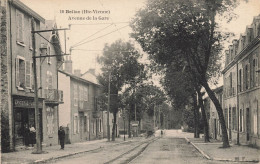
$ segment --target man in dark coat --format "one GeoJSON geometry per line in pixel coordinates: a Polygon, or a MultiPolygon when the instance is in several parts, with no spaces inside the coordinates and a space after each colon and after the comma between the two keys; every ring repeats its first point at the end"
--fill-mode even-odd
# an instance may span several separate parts
{"type": "Polygon", "coordinates": [[[26,148],[27,150],[29,146],[30,137],[29,139],[30,135],[30,131],[28,125],[29,124],[25,124],[24,131],[24,140],[26,148]]]}
{"type": "Polygon", "coordinates": [[[64,146],[65,136],[65,132],[62,126],[60,126],[60,128],[58,132],[59,142],[60,140],[61,149],[64,150],[64,146]]]}

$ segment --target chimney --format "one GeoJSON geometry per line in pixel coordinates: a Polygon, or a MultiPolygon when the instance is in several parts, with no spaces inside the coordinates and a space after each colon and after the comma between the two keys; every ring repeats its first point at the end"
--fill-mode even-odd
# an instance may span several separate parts
{"type": "Polygon", "coordinates": [[[74,75],[78,77],[81,77],[81,70],[79,69],[75,69],[74,71],[74,75]]]}
{"type": "Polygon", "coordinates": [[[69,73],[72,74],[72,63],[71,56],[66,56],[64,63],[64,71],[69,73]]]}

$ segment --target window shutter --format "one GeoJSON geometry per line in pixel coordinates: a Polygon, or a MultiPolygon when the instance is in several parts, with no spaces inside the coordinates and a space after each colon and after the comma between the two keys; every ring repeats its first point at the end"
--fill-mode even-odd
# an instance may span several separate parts
{"type": "Polygon", "coordinates": [[[258,86],[258,76],[259,72],[257,72],[258,68],[258,60],[256,57],[255,62],[255,71],[254,69],[255,77],[255,86],[258,86]]]}
{"type": "Polygon", "coordinates": [[[32,20],[33,19],[29,18],[29,36],[28,34],[29,39],[28,37],[29,43],[29,48],[32,48],[32,35],[31,30],[32,32],[31,24],[32,20]]]}
{"type": "Polygon", "coordinates": [[[33,62],[31,60],[31,89],[34,90],[34,79],[33,70],[34,72],[33,67],[33,62]]]}
{"type": "Polygon", "coordinates": [[[20,17],[21,21],[20,19],[21,23],[21,42],[24,42],[24,16],[21,12],[21,17],[20,15],[21,19],[20,17]]]}
{"type": "Polygon", "coordinates": [[[20,37],[19,24],[20,23],[19,18],[19,12],[20,11],[16,10],[16,40],[19,41],[20,41],[20,37]]]}
{"type": "Polygon", "coordinates": [[[26,61],[25,65],[26,71],[25,69],[26,74],[25,79],[25,86],[28,88],[32,87],[31,86],[31,61],[26,61]]]}
{"type": "Polygon", "coordinates": [[[243,88],[244,81],[243,80],[243,73],[244,69],[242,67],[241,72],[241,91],[245,90],[243,88]]]}
{"type": "Polygon", "coordinates": [[[15,77],[16,86],[19,87],[20,86],[19,73],[19,58],[16,58],[15,61],[15,71],[16,79],[15,77]]]}

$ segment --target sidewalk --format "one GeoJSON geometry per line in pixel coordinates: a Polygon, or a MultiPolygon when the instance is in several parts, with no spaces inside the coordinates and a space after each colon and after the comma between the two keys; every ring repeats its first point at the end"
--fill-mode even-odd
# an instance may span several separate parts
{"type": "Polygon", "coordinates": [[[204,157],[210,160],[220,161],[224,161],[243,162],[259,162],[260,156],[260,150],[255,148],[253,148],[246,146],[240,146],[230,143],[231,148],[221,148],[222,144],[222,142],[214,140],[213,141],[212,139],[210,143],[204,143],[204,139],[202,138],[197,138],[185,137],[188,143],[189,142],[200,152],[201,152],[204,157]]]}
{"type": "Polygon", "coordinates": [[[42,150],[46,153],[40,154],[33,154],[32,155],[33,149],[27,150],[21,150],[14,152],[6,153],[2,153],[1,155],[2,163],[5,164],[16,164],[37,163],[41,163],[49,161],[55,159],[57,159],[82,153],[101,149],[106,146],[111,145],[123,144],[123,143],[127,142],[131,142],[134,140],[140,139],[139,137],[135,138],[127,138],[126,136],[126,141],[123,141],[123,138],[116,138],[116,141],[112,142],[107,142],[107,139],[89,141],[81,142],[80,143],[66,144],[64,150],[60,150],[60,145],[58,145],[47,147],[43,147],[42,150]]]}

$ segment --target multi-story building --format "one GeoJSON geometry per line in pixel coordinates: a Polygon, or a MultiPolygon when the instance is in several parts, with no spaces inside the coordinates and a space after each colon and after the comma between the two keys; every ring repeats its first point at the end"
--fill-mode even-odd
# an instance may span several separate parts
{"type": "Polygon", "coordinates": [[[252,24],[249,26],[247,26],[245,34],[241,34],[239,40],[233,40],[232,45],[230,45],[228,50],[226,50],[226,63],[225,67],[223,71],[224,79],[224,86],[223,90],[224,98],[224,112],[225,120],[227,125],[229,137],[232,141],[237,142],[237,138],[239,138],[239,142],[243,144],[250,144],[260,146],[260,125],[259,116],[260,82],[260,78],[258,78],[260,70],[260,15],[255,17],[254,18],[252,24]]]}
{"type": "Polygon", "coordinates": [[[103,128],[102,113],[99,108],[98,98],[101,93],[101,88],[100,84],[89,81],[81,76],[80,70],[75,70],[73,75],[72,72],[72,62],[69,55],[64,62],[65,70],[59,70],[59,89],[63,90],[64,96],[63,98],[65,103],[60,105],[59,116],[59,121],[60,125],[67,128],[67,136],[66,140],[72,143],[83,141],[103,138],[103,128]]]}
{"type": "MultiPolygon", "coordinates": [[[[13,150],[18,147],[23,147],[25,140],[24,131],[26,125],[36,127],[35,116],[34,93],[37,88],[38,91],[40,120],[39,120],[41,136],[41,140],[48,145],[53,145],[58,144],[57,133],[58,120],[57,110],[57,106],[59,103],[59,99],[55,102],[50,102],[48,98],[45,97],[46,92],[42,89],[47,86],[57,90],[57,65],[61,62],[63,57],[51,58],[52,64],[43,63],[44,58],[36,58],[37,82],[39,88],[34,87],[33,61],[32,59],[33,55],[32,28],[31,23],[34,19],[34,30],[41,30],[41,24],[44,25],[45,19],[18,0],[14,1],[3,0],[1,3],[1,9],[5,10],[4,14],[1,16],[5,23],[1,25],[4,30],[5,37],[0,39],[4,42],[3,46],[4,50],[2,54],[4,59],[1,67],[4,72],[5,79],[2,79],[4,91],[1,95],[4,95],[4,100],[1,107],[4,114],[5,122],[4,122],[6,129],[5,137],[6,145],[9,149],[13,150]],[[52,83],[45,81],[46,72],[53,74],[52,79],[52,83]]],[[[44,41],[35,33],[35,44],[36,56],[40,57],[43,53],[46,54],[40,44],[44,41]]],[[[54,41],[59,45],[58,35],[47,33],[48,38],[51,42],[54,41]]],[[[51,44],[50,47],[51,53],[59,55],[61,51],[57,51],[51,44]]]]}

